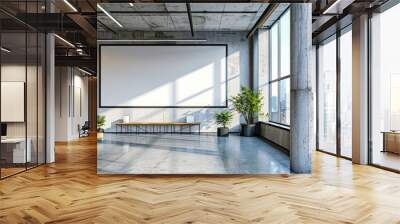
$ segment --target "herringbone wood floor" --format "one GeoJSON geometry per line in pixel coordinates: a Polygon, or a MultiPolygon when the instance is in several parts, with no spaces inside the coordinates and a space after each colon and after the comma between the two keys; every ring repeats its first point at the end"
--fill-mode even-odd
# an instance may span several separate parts
{"type": "Polygon", "coordinates": [[[400,223],[400,175],[381,170],[373,167],[353,165],[348,161],[320,153],[314,153],[313,175],[270,176],[96,176],[96,143],[93,138],[67,144],[58,144],[55,164],[40,167],[22,174],[0,181],[0,223],[153,223],[302,223],[400,223]]]}

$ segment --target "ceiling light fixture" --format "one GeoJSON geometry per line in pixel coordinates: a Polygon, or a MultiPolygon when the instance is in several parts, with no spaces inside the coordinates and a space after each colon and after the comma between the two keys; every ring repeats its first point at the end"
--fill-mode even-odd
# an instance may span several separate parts
{"type": "Polygon", "coordinates": [[[10,53],[12,51],[8,49],[3,47],[0,47],[1,51],[3,51],[7,53],[10,53]]]}
{"type": "Polygon", "coordinates": [[[78,11],[68,0],[64,0],[64,4],[65,2],[74,12],[78,12],[78,11]]]}
{"type": "Polygon", "coordinates": [[[75,48],[75,44],[74,46],[73,44],[62,37],[56,34],[54,34],[54,36],[61,40],[65,43],[73,48],[75,48]]]}
{"type": "Polygon", "coordinates": [[[97,7],[102,11],[112,20],[118,25],[122,28],[123,28],[122,24],[117,21],[114,17],[103,8],[99,5],[101,4],[97,4],[97,7]]]}
{"type": "Polygon", "coordinates": [[[133,7],[134,7],[134,4],[133,3],[129,3],[130,6],[133,7]]]}
{"type": "Polygon", "coordinates": [[[78,71],[79,70],[84,73],[88,75],[92,76],[92,73],[89,72],[85,70],[78,67],[78,71]]]}
{"type": "Polygon", "coordinates": [[[204,39],[147,39],[139,40],[141,39],[124,40],[120,40],[102,39],[104,40],[99,39],[98,41],[101,42],[205,42],[208,40],[204,39]]]}

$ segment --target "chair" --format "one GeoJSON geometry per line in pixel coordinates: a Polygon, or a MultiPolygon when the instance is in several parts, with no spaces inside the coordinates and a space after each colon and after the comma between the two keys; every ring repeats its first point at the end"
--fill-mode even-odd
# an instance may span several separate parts
{"type": "Polygon", "coordinates": [[[85,121],[84,125],[81,128],[79,124],[78,126],[79,136],[79,138],[84,137],[90,136],[89,135],[90,125],[89,121],[85,121]]]}

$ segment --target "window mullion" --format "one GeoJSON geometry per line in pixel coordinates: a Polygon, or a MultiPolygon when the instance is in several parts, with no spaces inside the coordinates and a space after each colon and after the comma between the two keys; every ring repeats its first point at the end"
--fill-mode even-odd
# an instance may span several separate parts
{"type": "Polygon", "coordinates": [[[278,30],[278,36],[277,40],[278,48],[278,55],[277,53],[278,61],[278,69],[277,67],[278,75],[278,92],[277,96],[278,114],[278,119],[279,123],[283,123],[281,119],[281,107],[280,103],[281,95],[281,80],[279,80],[281,77],[281,21],[279,21],[277,22],[278,30]]]}

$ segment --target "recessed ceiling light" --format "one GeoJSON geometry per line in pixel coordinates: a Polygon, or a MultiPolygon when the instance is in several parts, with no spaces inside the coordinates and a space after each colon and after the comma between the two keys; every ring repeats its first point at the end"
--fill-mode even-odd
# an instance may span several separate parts
{"type": "Polygon", "coordinates": [[[122,24],[117,21],[112,15],[103,8],[99,5],[101,4],[97,4],[97,7],[102,11],[113,21],[119,26],[122,28],[123,28],[122,24]]]}
{"type": "Polygon", "coordinates": [[[12,51],[8,49],[3,47],[0,47],[1,51],[3,51],[7,53],[10,53],[12,51]]]}
{"type": "Polygon", "coordinates": [[[75,48],[75,44],[74,46],[73,44],[62,37],[56,34],[53,35],[65,43],[73,48],[75,48]]]}
{"type": "Polygon", "coordinates": [[[78,12],[78,11],[68,0],[64,0],[64,1],[74,12],[78,12]]]}
{"type": "Polygon", "coordinates": [[[130,6],[133,7],[134,7],[134,4],[133,3],[129,3],[130,6]]]}

